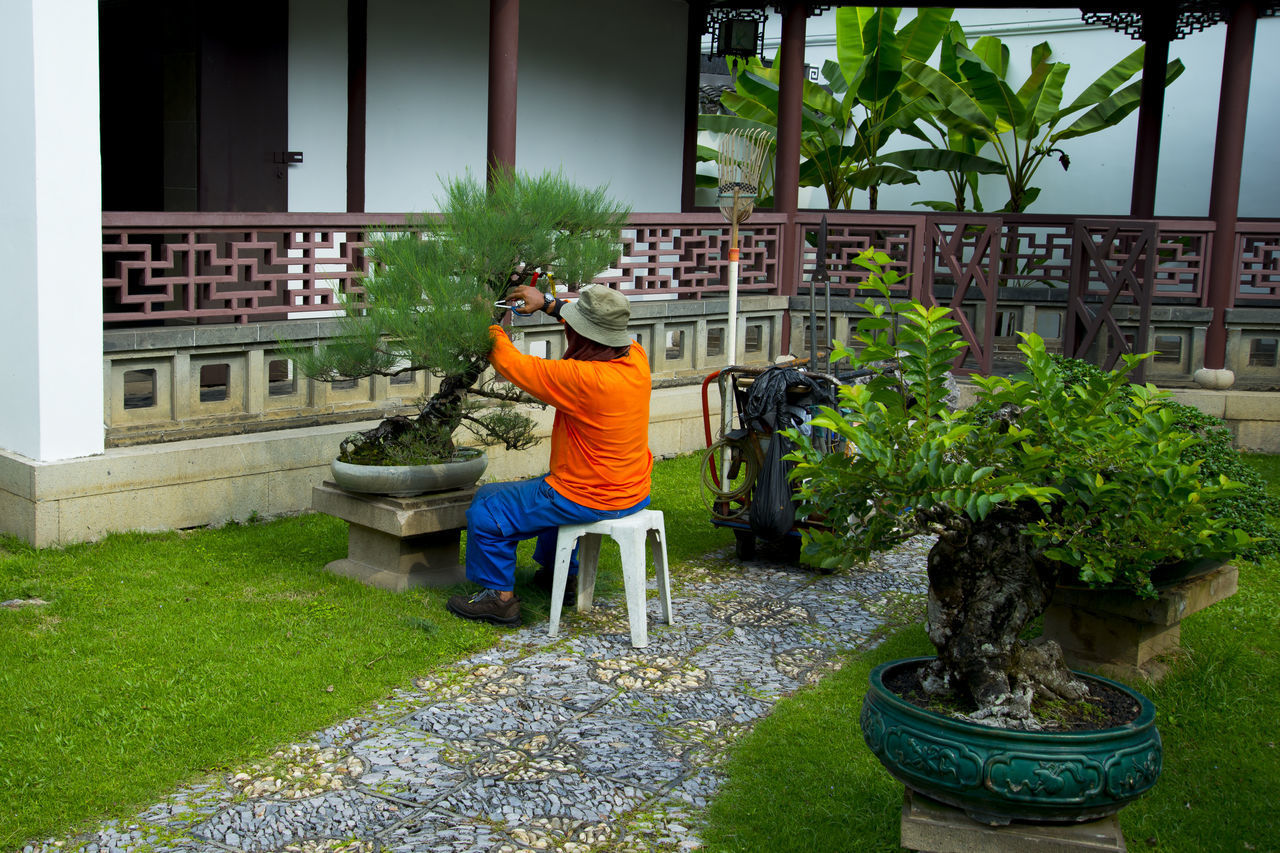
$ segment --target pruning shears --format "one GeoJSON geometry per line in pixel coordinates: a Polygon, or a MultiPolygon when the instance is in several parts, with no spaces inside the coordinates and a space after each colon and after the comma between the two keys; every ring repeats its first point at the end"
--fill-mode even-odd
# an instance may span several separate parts
{"type": "MultiPolygon", "coordinates": [[[[517,309],[525,306],[525,301],[521,299],[513,302],[509,302],[505,300],[499,300],[494,303],[496,307],[511,309],[517,309]]],[[[528,285],[535,287],[541,273],[534,271],[528,285]]]]}

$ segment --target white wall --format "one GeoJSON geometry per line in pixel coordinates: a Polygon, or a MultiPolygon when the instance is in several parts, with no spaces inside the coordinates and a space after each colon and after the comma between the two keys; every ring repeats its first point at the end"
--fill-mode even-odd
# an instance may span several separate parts
{"type": "Polygon", "coordinates": [[[680,210],[687,9],[683,2],[637,2],[633,0],[523,0],[521,7],[516,167],[528,172],[562,169],[571,180],[590,186],[608,184],[611,194],[641,212],[664,212],[680,210]]]}
{"type": "MultiPolygon", "coordinates": [[[[1165,216],[1207,216],[1226,25],[1221,24],[1171,43],[1170,58],[1180,58],[1188,68],[1167,92],[1155,213],[1165,216]]],[[[1102,27],[1086,27],[1075,10],[1023,9],[958,10],[956,14],[971,42],[980,35],[997,35],[1010,48],[1015,80],[1025,79],[1032,45],[1048,40],[1057,59],[1072,63],[1064,91],[1064,106],[1109,67],[1141,44],[1127,36],[1102,27]]],[[[1044,190],[1029,212],[1044,213],[1079,212],[1123,215],[1129,212],[1137,121],[1136,112],[1119,125],[1094,135],[1065,141],[1072,167],[1066,172],[1052,159],[1045,162],[1032,183],[1044,190]]],[[[1280,186],[1280,165],[1273,154],[1274,140],[1280,131],[1280,99],[1275,96],[1274,81],[1280,79],[1280,52],[1271,48],[1280,36],[1280,19],[1266,17],[1258,21],[1239,215],[1274,218],[1280,214],[1276,191],[1280,186]]],[[[880,188],[880,210],[925,210],[911,203],[923,199],[952,199],[950,187],[944,178],[923,176],[919,185],[880,188]]],[[[833,10],[808,20],[806,62],[815,68],[836,57],[834,42],[835,14],[833,10]]],[[[1009,198],[1001,177],[983,176],[982,201],[989,210],[999,208],[1009,198]]],[[[773,14],[766,30],[766,52],[772,57],[780,35],[780,19],[773,14]]],[[[801,205],[822,206],[822,192],[801,194],[801,205]]],[[[916,147],[915,140],[900,136],[890,148],[916,147]]],[[[866,193],[857,193],[854,208],[865,209],[866,193]]],[[[909,21],[915,10],[903,9],[898,25],[909,21]]]]}
{"type": "Polygon", "coordinates": [[[288,97],[289,113],[289,150],[304,152],[304,163],[288,167],[288,210],[320,213],[346,211],[347,92],[347,0],[291,0],[289,12],[288,97]]]}
{"type": "MultiPolygon", "coordinates": [[[[640,211],[677,211],[680,201],[687,6],[678,0],[527,0],[521,3],[516,168],[528,172],[562,169],[571,180],[590,186],[609,184],[611,195],[640,211]]],[[[487,136],[488,2],[422,3],[415,0],[372,0],[369,5],[366,210],[382,212],[436,210],[442,180],[471,171],[478,179],[484,175],[487,136]]]]}
{"type": "Polygon", "coordinates": [[[441,181],[468,171],[483,179],[487,134],[488,2],[449,3],[412,0],[371,0],[368,7],[368,33],[365,208],[375,212],[436,211],[436,199],[441,193],[441,181]]]}
{"type": "Polygon", "coordinates": [[[0,113],[7,117],[0,143],[0,256],[6,257],[5,306],[0,321],[0,447],[42,462],[96,454],[103,450],[103,390],[101,296],[101,186],[97,60],[97,0],[18,0],[4,4],[5,25],[0,31],[0,113]]]}

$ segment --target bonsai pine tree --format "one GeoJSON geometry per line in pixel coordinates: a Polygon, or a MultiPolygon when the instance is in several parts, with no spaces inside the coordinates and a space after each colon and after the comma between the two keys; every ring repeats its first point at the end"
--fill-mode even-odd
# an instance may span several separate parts
{"type": "Polygon", "coordinates": [[[294,349],[290,354],[303,374],[322,381],[392,375],[421,370],[440,379],[435,392],[420,402],[415,417],[396,416],[342,443],[343,461],[371,464],[414,464],[444,461],[454,456],[456,431],[465,423],[481,443],[519,449],[532,445],[532,421],[512,408],[519,394],[491,383],[477,385],[488,366],[489,328],[507,309],[494,306],[514,285],[530,282],[534,274],[569,285],[586,282],[617,261],[621,251],[619,236],[630,210],[609,199],[604,188],[584,189],[573,185],[557,172],[533,176],[508,171],[496,174],[488,188],[469,176],[448,182],[438,217],[419,217],[406,229],[385,231],[367,250],[368,272],[361,282],[363,293],[345,300],[340,335],[314,350],[294,349]],[[499,403],[481,408],[469,400],[470,396],[494,398],[499,403]]]}
{"type": "Polygon", "coordinates": [[[973,707],[971,718],[1020,727],[1035,727],[1032,704],[1036,698],[1078,700],[1088,689],[1067,668],[1055,643],[1029,644],[1021,636],[1028,623],[1044,610],[1061,578],[1152,593],[1150,572],[1161,563],[1227,555],[1249,544],[1249,538],[1214,510],[1217,502],[1235,488],[1225,477],[1202,479],[1199,462],[1183,462],[1184,452],[1198,439],[1178,429],[1175,414],[1155,387],[1131,385],[1124,376],[1142,356],[1127,357],[1123,370],[1097,374],[1076,384],[1066,384],[1038,336],[1023,335],[1026,374],[1012,378],[974,376],[979,401],[965,410],[948,408],[945,378],[962,341],[947,308],[888,302],[893,272],[872,276],[868,286],[882,296],[862,304],[869,316],[858,324],[856,352],[837,344],[835,355],[861,367],[896,361],[898,368],[863,385],[842,386],[836,408],[825,408],[812,422],[844,437],[848,453],[820,453],[797,431],[794,476],[804,513],[831,521],[806,533],[805,553],[823,566],[850,564],[919,534],[937,535],[928,559],[928,633],[939,655],[922,681],[927,692],[951,691],[973,707]]]}

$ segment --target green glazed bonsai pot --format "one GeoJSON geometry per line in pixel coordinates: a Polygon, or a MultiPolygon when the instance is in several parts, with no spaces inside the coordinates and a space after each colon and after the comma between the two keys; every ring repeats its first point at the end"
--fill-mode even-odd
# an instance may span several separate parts
{"type": "Polygon", "coordinates": [[[894,668],[916,666],[933,658],[914,658],[889,662],[873,669],[860,718],[865,741],[890,774],[910,788],[926,796],[961,809],[974,821],[999,826],[1015,820],[1048,823],[1068,823],[1094,820],[1110,815],[1155,786],[1162,767],[1162,743],[1154,722],[1155,708],[1147,698],[1111,680],[1077,672],[1085,682],[1101,682],[1130,696],[1140,708],[1137,717],[1129,724],[1092,731],[1052,732],[1011,731],[955,719],[920,708],[902,699],[884,685],[884,676],[894,668]]]}

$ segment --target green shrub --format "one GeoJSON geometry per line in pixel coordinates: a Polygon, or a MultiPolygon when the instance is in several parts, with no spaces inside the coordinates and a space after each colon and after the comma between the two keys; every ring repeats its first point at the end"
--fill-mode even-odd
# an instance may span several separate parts
{"type": "MultiPolygon", "coordinates": [[[[1229,496],[1222,498],[1216,506],[1217,514],[1259,541],[1241,555],[1250,559],[1280,552],[1280,524],[1273,518],[1280,514],[1280,502],[1268,496],[1266,480],[1234,449],[1231,434],[1226,422],[1189,405],[1170,400],[1162,404],[1174,414],[1174,426],[1200,439],[1184,451],[1180,460],[1184,465],[1199,462],[1202,478],[1215,481],[1220,474],[1243,485],[1229,496]]],[[[1099,367],[1080,359],[1054,355],[1052,359],[1066,385],[1080,384],[1105,374],[1099,367]]]]}

